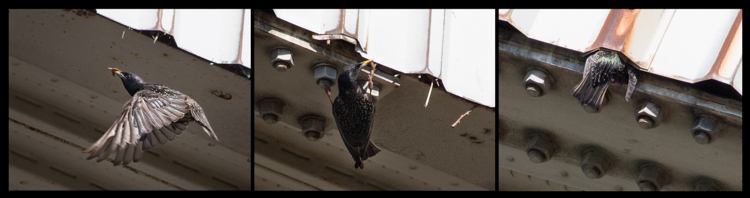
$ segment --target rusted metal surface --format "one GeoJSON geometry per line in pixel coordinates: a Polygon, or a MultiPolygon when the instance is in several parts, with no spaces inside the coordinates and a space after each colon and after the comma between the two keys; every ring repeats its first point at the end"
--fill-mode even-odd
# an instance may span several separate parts
{"type": "Polygon", "coordinates": [[[605,14],[605,10],[554,10],[500,9],[498,19],[508,22],[530,38],[580,52],[586,52],[600,48],[606,48],[618,51],[629,62],[645,71],[689,83],[694,83],[711,79],[731,85],[742,95],[741,77],[742,53],[741,43],[742,23],[742,10],[736,9],[702,10],[678,9],[611,9],[605,14]],[[696,28],[697,24],[701,24],[700,28],[696,28]]]}

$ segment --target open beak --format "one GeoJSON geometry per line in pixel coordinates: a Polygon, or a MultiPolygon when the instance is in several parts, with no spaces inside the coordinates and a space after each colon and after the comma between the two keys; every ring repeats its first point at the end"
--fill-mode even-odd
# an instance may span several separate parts
{"type": "Polygon", "coordinates": [[[122,75],[119,69],[115,68],[112,68],[108,67],[108,69],[112,71],[113,76],[115,75],[122,76],[122,75]]]}

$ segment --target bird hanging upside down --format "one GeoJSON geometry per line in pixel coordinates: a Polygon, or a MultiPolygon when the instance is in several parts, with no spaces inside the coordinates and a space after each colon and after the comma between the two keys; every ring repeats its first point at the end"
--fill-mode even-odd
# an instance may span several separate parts
{"type": "Polygon", "coordinates": [[[572,95],[584,104],[595,108],[599,108],[603,102],[605,94],[610,82],[619,83],[628,83],[625,99],[627,103],[630,99],[637,83],[637,71],[632,67],[627,67],[621,60],[617,52],[604,49],[596,50],[592,55],[587,58],[582,79],[579,84],[574,87],[572,91],[572,95]],[[626,77],[626,69],[628,74],[626,77]]]}
{"type": "Polygon", "coordinates": [[[140,161],[143,152],[156,146],[165,144],[187,129],[188,122],[193,121],[199,124],[208,135],[218,141],[217,137],[210,125],[202,109],[198,103],[186,95],[162,85],[145,82],[137,75],[127,72],[121,72],[116,68],[109,68],[112,72],[120,77],[126,89],[132,98],[124,104],[122,114],[100,139],[82,152],[91,154],[87,159],[97,158],[97,162],[104,160],[112,153],[117,153],[112,165],[127,164],[140,161]]]}
{"type": "Polygon", "coordinates": [[[373,156],[380,151],[370,140],[371,131],[374,119],[375,108],[372,95],[366,93],[363,89],[357,82],[359,74],[360,68],[369,64],[373,64],[373,72],[375,67],[371,60],[367,60],[354,65],[346,66],[337,78],[339,94],[333,102],[332,107],[332,112],[341,136],[345,145],[355,161],[355,169],[364,167],[363,160],[373,156]]]}

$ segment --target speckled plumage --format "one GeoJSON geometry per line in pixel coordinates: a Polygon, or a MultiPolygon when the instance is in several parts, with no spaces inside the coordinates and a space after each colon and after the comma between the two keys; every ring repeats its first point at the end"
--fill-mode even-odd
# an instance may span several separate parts
{"type": "Polygon", "coordinates": [[[374,118],[375,108],[372,96],[368,94],[358,85],[357,80],[360,68],[370,62],[368,61],[345,67],[338,77],[338,81],[339,94],[334,101],[332,105],[332,112],[343,141],[355,161],[355,169],[364,167],[363,161],[381,151],[370,141],[370,137],[374,118]]]}
{"type": "Polygon", "coordinates": [[[121,72],[115,68],[109,68],[120,77],[127,91],[132,97],[123,107],[123,113],[101,138],[83,152],[92,154],[86,159],[97,158],[97,162],[103,161],[112,153],[117,153],[112,165],[126,164],[140,161],[143,152],[158,145],[166,144],[187,128],[188,122],[193,121],[199,124],[207,134],[218,141],[217,137],[210,125],[200,105],[188,96],[168,87],[158,84],[144,82],[141,78],[134,74],[126,72],[121,72]]]}
{"type": "Polygon", "coordinates": [[[637,81],[636,75],[637,73],[632,67],[628,67],[620,60],[619,56],[616,52],[602,49],[595,52],[590,56],[587,59],[584,69],[583,77],[579,84],[575,86],[571,92],[573,96],[583,103],[596,108],[600,107],[603,102],[606,91],[611,82],[618,83],[628,82],[628,86],[625,99],[629,101],[635,88],[637,81]],[[628,76],[625,76],[626,72],[626,68],[628,76]]]}

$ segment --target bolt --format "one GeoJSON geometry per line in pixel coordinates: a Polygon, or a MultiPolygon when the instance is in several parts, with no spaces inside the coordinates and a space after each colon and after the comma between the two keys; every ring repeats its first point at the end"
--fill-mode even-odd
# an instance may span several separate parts
{"type": "Polygon", "coordinates": [[[337,71],[336,67],[332,66],[331,64],[325,63],[319,63],[314,66],[313,65],[314,77],[315,81],[321,88],[325,89],[325,85],[326,86],[330,87],[334,85],[337,77],[337,71]]]}
{"type": "Polygon", "coordinates": [[[707,179],[699,179],[695,184],[694,191],[721,191],[721,189],[718,185],[711,181],[707,179]]]}
{"type": "Polygon", "coordinates": [[[260,110],[260,114],[264,121],[268,124],[273,124],[277,122],[281,114],[282,116],[282,110],[285,104],[281,101],[277,99],[273,98],[270,98],[262,100],[259,103],[260,110]]]}
{"type": "Polygon", "coordinates": [[[597,179],[603,177],[609,169],[611,162],[609,156],[602,150],[598,148],[591,148],[593,149],[588,149],[584,151],[580,166],[581,166],[582,170],[587,177],[591,179],[597,179]]]}
{"type": "Polygon", "coordinates": [[[552,83],[550,78],[545,72],[535,69],[531,69],[533,70],[529,70],[524,78],[524,84],[526,91],[530,96],[534,97],[538,97],[542,96],[548,92],[549,92],[552,83]]]}
{"type": "Polygon", "coordinates": [[[714,141],[718,136],[718,130],[715,129],[716,122],[712,119],[707,117],[708,116],[700,115],[694,122],[694,124],[691,130],[695,140],[700,144],[708,144],[714,141]]]}
{"type": "Polygon", "coordinates": [[[639,173],[638,177],[636,181],[641,191],[659,191],[668,181],[668,177],[665,172],[663,168],[658,165],[650,163],[642,164],[639,169],[639,173]]]}
{"type": "Polygon", "coordinates": [[[324,118],[318,116],[312,115],[308,115],[310,116],[305,116],[300,119],[300,123],[302,130],[303,135],[310,141],[316,141],[323,137],[324,135],[323,131],[325,130],[325,122],[324,118]]]}
{"type": "Polygon", "coordinates": [[[664,114],[659,105],[648,101],[641,103],[638,107],[635,113],[636,120],[640,127],[644,129],[648,129],[655,128],[660,122],[664,118],[664,114]]]}
{"type": "Polygon", "coordinates": [[[283,72],[290,68],[294,66],[293,58],[293,54],[291,50],[284,48],[276,48],[271,51],[270,58],[271,65],[279,72],[283,72]]]}
{"type": "Polygon", "coordinates": [[[526,145],[527,154],[530,160],[535,163],[540,163],[548,161],[556,150],[556,145],[554,141],[547,135],[540,133],[535,133],[530,135],[529,139],[526,145]]]}

